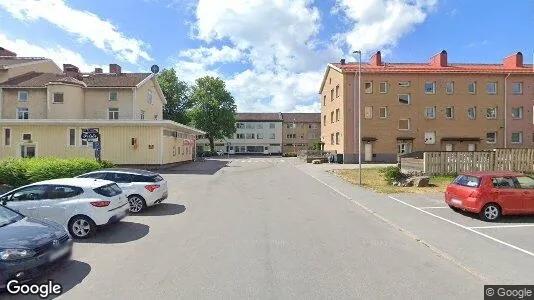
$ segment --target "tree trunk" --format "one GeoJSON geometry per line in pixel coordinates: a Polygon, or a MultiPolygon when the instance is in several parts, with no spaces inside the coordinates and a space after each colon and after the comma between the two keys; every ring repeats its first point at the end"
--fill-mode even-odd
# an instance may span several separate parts
{"type": "Polygon", "coordinates": [[[208,140],[209,138],[210,150],[211,152],[215,152],[214,145],[214,141],[213,137],[209,137],[208,140]]]}

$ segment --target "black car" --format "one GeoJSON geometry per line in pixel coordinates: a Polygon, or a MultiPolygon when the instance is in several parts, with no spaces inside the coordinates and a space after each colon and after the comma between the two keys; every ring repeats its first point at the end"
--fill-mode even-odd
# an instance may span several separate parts
{"type": "Polygon", "coordinates": [[[61,225],[48,220],[31,218],[25,216],[0,204],[0,290],[5,290],[8,282],[12,280],[16,280],[20,283],[26,283],[38,278],[45,274],[52,268],[70,259],[72,252],[72,240],[65,228],[61,225]]]}

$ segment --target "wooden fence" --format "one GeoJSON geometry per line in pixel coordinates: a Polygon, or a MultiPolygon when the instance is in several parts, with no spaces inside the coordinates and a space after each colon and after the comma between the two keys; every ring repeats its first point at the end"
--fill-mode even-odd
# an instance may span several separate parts
{"type": "Polygon", "coordinates": [[[433,175],[444,174],[453,174],[470,171],[508,171],[525,172],[530,173],[534,172],[534,149],[496,149],[492,151],[448,152],[425,152],[423,160],[425,174],[433,175]]]}

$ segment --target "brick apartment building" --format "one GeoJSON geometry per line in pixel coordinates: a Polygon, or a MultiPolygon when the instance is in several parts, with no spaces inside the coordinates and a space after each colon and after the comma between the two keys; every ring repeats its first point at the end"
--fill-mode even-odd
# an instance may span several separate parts
{"type": "MultiPolygon", "coordinates": [[[[376,52],[367,63],[362,63],[361,88],[362,160],[397,162],[398,155],[418,151],[472,151],[508,147],[519,148],[534,147],[533,103],[534,97],[534,74],[532,65],[524,65],[521,52],[505,57],[502,64],[452,64],[448,62],[447,52],[443,51],[431,57],[429,63],[384,63],[380,52],[376,52]]],[[[358,63],[348,63],[343,59],[338,63],[328,64],[319,90],[321,105],[321,139],[325,144],[325,150],[334,150],[343,155],[344,162],[356,162],[358,158],[357,144],[359,112],[354,110],[358,100],[358,63]]]]}
{"type": "Polygon", "coordinates": [[[321,124],[320,113],[282,113],[283,119],[282,135],[283,145],[282,149],[283,153],[297,152],[301,150],[307,150],[312,148],[314,143],[320,141],[320,134],[321,124]]]}

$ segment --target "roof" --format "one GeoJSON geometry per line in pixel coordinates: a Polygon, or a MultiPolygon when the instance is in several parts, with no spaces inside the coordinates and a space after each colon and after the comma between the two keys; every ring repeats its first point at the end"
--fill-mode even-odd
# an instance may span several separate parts
{"type": "Polygon", "coordinates": [[[282,113],[236,113],[236,121],[242,121],[257,122],[268,121],[279,122],[283,121],[282,117],[282,113]]]}
{"type": "Polygon", "coordinates": [[[0,69],[4,69],[13,66],[21,64],[31,63],[42,62],[50,61],[50,60],[46,58],[36,57],[25,57],[5,56],[0,56],[0,69]]]}
{"type": "Polygon", "coordinates": [[[12,78],[0,84],[2,88],[10,87],[14,88],[19,87],[44,87],[48,84],[55,82],[80,85],[80,86],[97,88],[100,87],[104,88],[105,87],[127,87],[135,87],[144,80],[148,78],[153,73],[132,73],[110,74],[106,73],[96,74],[81,74],[81,77],[75,78],[61,74],[34,72],[30,72],[12,78]]]}
{"type": "Polygon", "coordinates": [[[66,185],[70,185],[85,188],[97,188],[108,184],[115,183],[107,180],[100,179],[86,178],[62,178],[60,179],[53,179],[34,183],[33,185],[38,184],[47,184],[66,185]]]}
{"type": "Polygon", "coordinates": [[[525,174],[519,172],[501,171],[474,171],[472,172],[462,172],[461,175],[466,175],[478,177],[485,176],[494,176],[499,177],[512,176],[525,176],[525,174]]]}
{"type": "MultiPolygon", "coordinates": [[[[533,65],[524,65],[523,67],[507,68],[502,64],[449,64],[444,67],[437,66],[426,63],[385,63],[379,66],[374,65],[367,63],[361,64],[362,73],[487,73],[504,74],[511,73],[530,74],[534,75],[533,65]]],[[[345,72],[358,72],[359,64],[357,63],[347,63],[343,64],[339,63],[332,63],[330,65],[345,72]]]]}
{"type": "Polygon", "coordinates": [[[282,113],[282,118],[284,122],[297,122],[316,123],[321,123],[321,114],[319,113],[282,113]]]}

